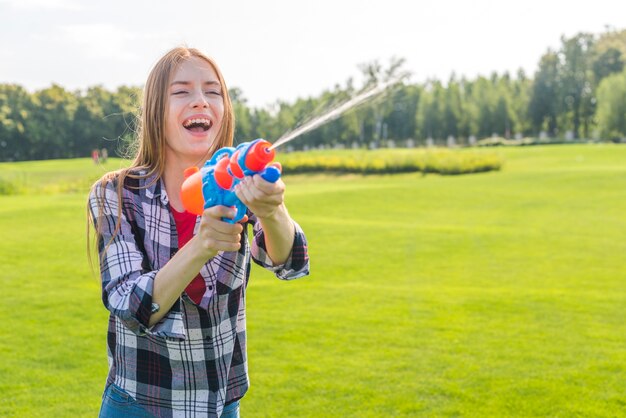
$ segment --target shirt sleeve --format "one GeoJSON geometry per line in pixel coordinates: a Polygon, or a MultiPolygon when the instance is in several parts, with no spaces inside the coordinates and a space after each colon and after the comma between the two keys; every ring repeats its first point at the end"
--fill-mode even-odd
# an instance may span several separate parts
{"type": "Polygon", "coordinates": [[[138,249],[132,227],[123,210],[118,215],[118,199],[115,183],[108,181],[105,187],[99,182],[93,189],[89,197],[89,207],[96,230],[100,229],[98,244],[103,303],[108,310],[122,321],[128,329],[138,335],[150,334],[163,337],[185,338],[186,334],[179,301],[177,301],[168,314],[158,323],[150,327],[149,323],[152,312],[152,299],[154,279],[159,270],[146,270],[144,254],[138,249]],[[120,221],[119,230],[115,233],[118,216],[120,221]]]}
{"type": "Polygon", "coordinates": [[[295,233],[291,252],[287,260],[283,264],[275,265],[267,253],[264,232],[254,213],[248,213],[250,221],[253,225],[253,236],[251,247],[251,256],[255,263],[273,272],[280,280],[292,280],[309,275],[310,269],[307,242],[305,235],[301,227],[294,221],[295,233]]]}

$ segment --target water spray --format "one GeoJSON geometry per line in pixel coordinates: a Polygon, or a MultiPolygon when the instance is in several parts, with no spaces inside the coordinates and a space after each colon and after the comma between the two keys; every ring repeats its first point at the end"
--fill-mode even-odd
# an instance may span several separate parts
{"type": "Polygon", "coordinates": [[[337,118],[347,111],[361,104],[371,98],[387,90],[387,88],[401,81],[403,77],[397,77],[367,90],[335,108],[309,122],[294,130],[286,133],[270,146],[269,149],[272,150],[284,144],[337,118]]]}

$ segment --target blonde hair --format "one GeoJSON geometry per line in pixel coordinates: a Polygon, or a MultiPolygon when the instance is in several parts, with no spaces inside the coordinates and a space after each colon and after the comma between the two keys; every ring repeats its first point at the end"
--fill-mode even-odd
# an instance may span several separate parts
{"type": "MultiPolygon", "coordinates": [[[[165,168],[165,154],[164,150],[166,142],[165,133],[166,113],[168,108],[169,86],[176,70],[181,63],[191,58],[200,58],[209,64],[215,72],[221,85],[224,110],[222,121],[215,141],[207,152],[206,159],[219,149],[226,146],[231,146],[233,142],[235,121],[233,109],[224,78],[215,61],[197,49],[180,46],[169,51],[159,59],[150,72],[143,90],[142,103],[138,117],[138,126],[134,148],[134,157],[131,165],[127,168],[107,173],[93,185],[92,193],[99,184],[101,193],[97,198],[98,215],[102,213],[106,185],[110,182],[117,181],[118,215],[113,235],[104,248],[104,253],[119,232],[121,225],[122,195],[124,184],[127,178],[138,179],[143,179],[154,176],[153,182],[144,187],[148,187],[163,176],[165,168]]],[[[90,225],[94,220],[88,208],[88,221],[87,226],[89,259],[91,263],[91,252],[89,243],[90,225]]],[[[96,242],[101,236],[101,222],[96,222],[95,234],[94,238],[96,242]]]]}

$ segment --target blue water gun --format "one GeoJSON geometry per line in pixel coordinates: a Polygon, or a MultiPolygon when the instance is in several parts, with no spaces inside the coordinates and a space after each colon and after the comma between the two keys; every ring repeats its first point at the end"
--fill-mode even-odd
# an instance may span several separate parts
{"type": "Polygon", "coordinates": [[[236,214],[233,219],[223,218],[228,223],[237,223],[245,216],[247,208],[236,195],[234,191],[235,186],[246,176],[260,174],[266,181],[274,183],[281,177],[280,163],[273,163],[275,152],[270,148],[272,144],[262,139],[257,139],[251,142],[242,143],[235,148],[231,147],[225,147],[218,150],[202,168],[192,167],[186,169],[184,173],[185,179],[181,188],[181,197],[183,205],[188,212],[201,215],[205,209],[218,205],[230,206],[236,208],[236,214]]]}

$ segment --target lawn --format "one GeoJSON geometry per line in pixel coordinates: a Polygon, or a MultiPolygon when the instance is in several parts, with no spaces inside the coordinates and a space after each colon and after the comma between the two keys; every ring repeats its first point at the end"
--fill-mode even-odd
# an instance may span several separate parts
{"type": "MultiPolygon", "coordinates": [[[[410,174],[384,175],[286,175],[288,208],[307,233],[312,264],[312,276],[292,282],[281,282],[255,267],[248,293],[248,317],[251,388],[242,403],[242,417],[377,417],[381,416],[506,417],[548,416],[617,417],[626,410],[626,145],[565,145],[498,149],[505,163],[500,171],[457,176],[410,174]]],[[[0,336],[0,417],[96,417],[107,369],[105,341],[107,315],[100,300],[99,285],[86,260],[84,187],[103,170],[86,160],[0,164],[0,178],[9,174],[31,188],[29,172],[46,185],[40,194],[0,195],[0,336]]],[[[114,159],[104,168],[116,168],[114,159]]]]}

